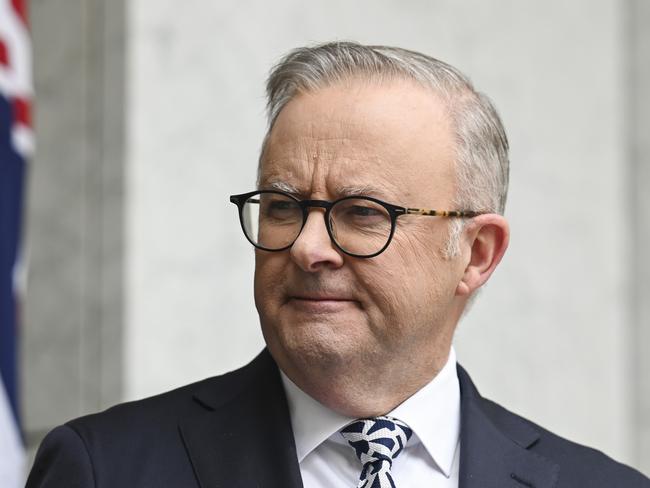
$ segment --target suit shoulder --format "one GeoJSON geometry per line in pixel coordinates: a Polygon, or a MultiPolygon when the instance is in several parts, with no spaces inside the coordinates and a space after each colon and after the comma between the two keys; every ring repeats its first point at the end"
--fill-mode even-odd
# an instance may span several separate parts
{"type": "Polygon", "coordinates": [[[186,418],[209,414],[211,409],[204,401],[212,402],[225,401],[246,387],[246,367],[222,376],[211,378],[144,399],[120,404],[101,412],[74,419],[50,432],[42,443],[29,479],[29,488],[112,486],[193,486],[194,475],[190,463],[182,462],[187,456],[179,425],[186,418]]]}
{"type": "Polygon", "coordinates": [[[628,488],[650,488],[650,480],[638,471],[615,460],[598,450],[577,443],[562,437],[517,414],[510,411],[491,400],[483,399],[485,412],[496,425],[507,430],[518,429],[526,429],[537,432],[539,438],[530,446],[530,450],[560,465],[560,482],[557,488],[580,486],[589,486],[593,488],[616,486],[628,488]]]}
{"type": "Polygon", "coordinates": [[[113,437],[121,435],[131,436],[135,432],[146,435],[150,431],[158,436],[166,430],[176,429],[177,419],[212,409],[217,405],[237,395],[243,390],[254,373],[256,358],[253,362],[241,368],[222,375],[209,378],[153,396],[138,400],[122,403],[111,407],[101,412],[90,414],[70,421],[65,424],[79,434],[84,440],[105,433],[113,437]]]}
{"type": "Polygon", "coordinates": [[[193,399],[193,393],[196,389],[208,384],[214,384],[217,388],[219,377],[214,377],[150,397],[118,404],[99,412],[90,414],[68,421],[65,425],[71,428],[83,437],[85,432],[101,429],[109,429],[114,433],[121,428],[128,429],[137,425],[139,431],[150,424],[157,423],[165,418],[174,417],[192,408],[193,399]]]}
{"type": "Polygon", "coordinates": [[[94,472],[91,460],[83,440],[70,428],[66,426],[60,426],[50,431],[41,444],[36,455],[34,464],[31,470],[25,488],[33,488],[58,487],[65,486],[69,488],[80,488],[95,486],[94,472]]]}

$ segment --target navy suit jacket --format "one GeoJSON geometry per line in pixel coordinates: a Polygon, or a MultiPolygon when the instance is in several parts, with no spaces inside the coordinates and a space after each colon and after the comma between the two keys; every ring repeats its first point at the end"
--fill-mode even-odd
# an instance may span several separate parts
{"type": "MultiPolygon", "coordinates": [[[[27,488],[165,488],[302,488],[302,484],[287,403],[277,366],[265,349],[260,355],[247,366],[222,376],[208,379],[155,397],[116,406],[104,412],[76,419],[51,431],[41,445],[27,483],[27,488]]],[[[461,394],[461,443],[459,488],[650,488],[650,480],[634,470],[616,462],[597,451],[565,440],[481,397],[466,372],[458,365],[461,394]]]]}

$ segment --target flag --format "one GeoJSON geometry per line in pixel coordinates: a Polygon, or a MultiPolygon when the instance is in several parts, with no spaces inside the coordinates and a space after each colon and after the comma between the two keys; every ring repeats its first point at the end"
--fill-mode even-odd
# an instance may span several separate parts
{"type": "Polygon", "coordinates": [[[33,136],[30,120],[30,102],[32,94],[31,63],[31,51],[27,21],[26,0],[0,0],[0,380],[0,486],[4,488],[16,488],[24,484],[24,449],[21,434],[18,401],[18,346],[21,288],[21,234],[26,160],[33,150],[33,136]]]}

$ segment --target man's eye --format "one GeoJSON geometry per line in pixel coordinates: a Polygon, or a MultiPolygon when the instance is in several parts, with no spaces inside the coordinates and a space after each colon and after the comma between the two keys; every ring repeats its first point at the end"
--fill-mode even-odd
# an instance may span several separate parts
{"type": "Polygon", "coordinates": [[[273,201],[269,203],[269,209],[272,211],[292,210],[296,207],[295,203],[287,201],[273,201]]]}
{"type": "Polygon", "coordinates": [[[370,217],[382,215],[382,212],[376,208],[367,206],[355,205],[348,208],[347,212],[350,216],[361,217],[370,217]]]}
{"type": "Polygon", "coordinates": [[[286,221],[290,220],[292,221],[300,218],[301,214],[299,207],[295,202],[291,201],[278,199],[278,200],[267,201],[263,208],[263,215],[267,218],[273,219],[277,221],[286,221]]]}

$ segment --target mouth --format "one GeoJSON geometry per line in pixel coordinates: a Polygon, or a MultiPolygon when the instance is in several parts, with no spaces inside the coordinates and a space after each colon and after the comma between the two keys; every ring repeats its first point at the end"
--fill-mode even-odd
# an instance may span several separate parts
{"type": "Polygon", "coordinates": [[[306,300],[319,301],[354,301],[351,299],[340,295],[320,294],[297,294],[295,295],[291,295],[290,299],[306,300]]]}
{"type": "Polygon", "coordinates": [[[309,312],[323,313],[340,311],[351,307],[357,307],[359,303],[355,300],[338,296],[324,295],[298,295],[294,296],[290,296],[287,303],[294,308],[302,311],[309,312]]]}

